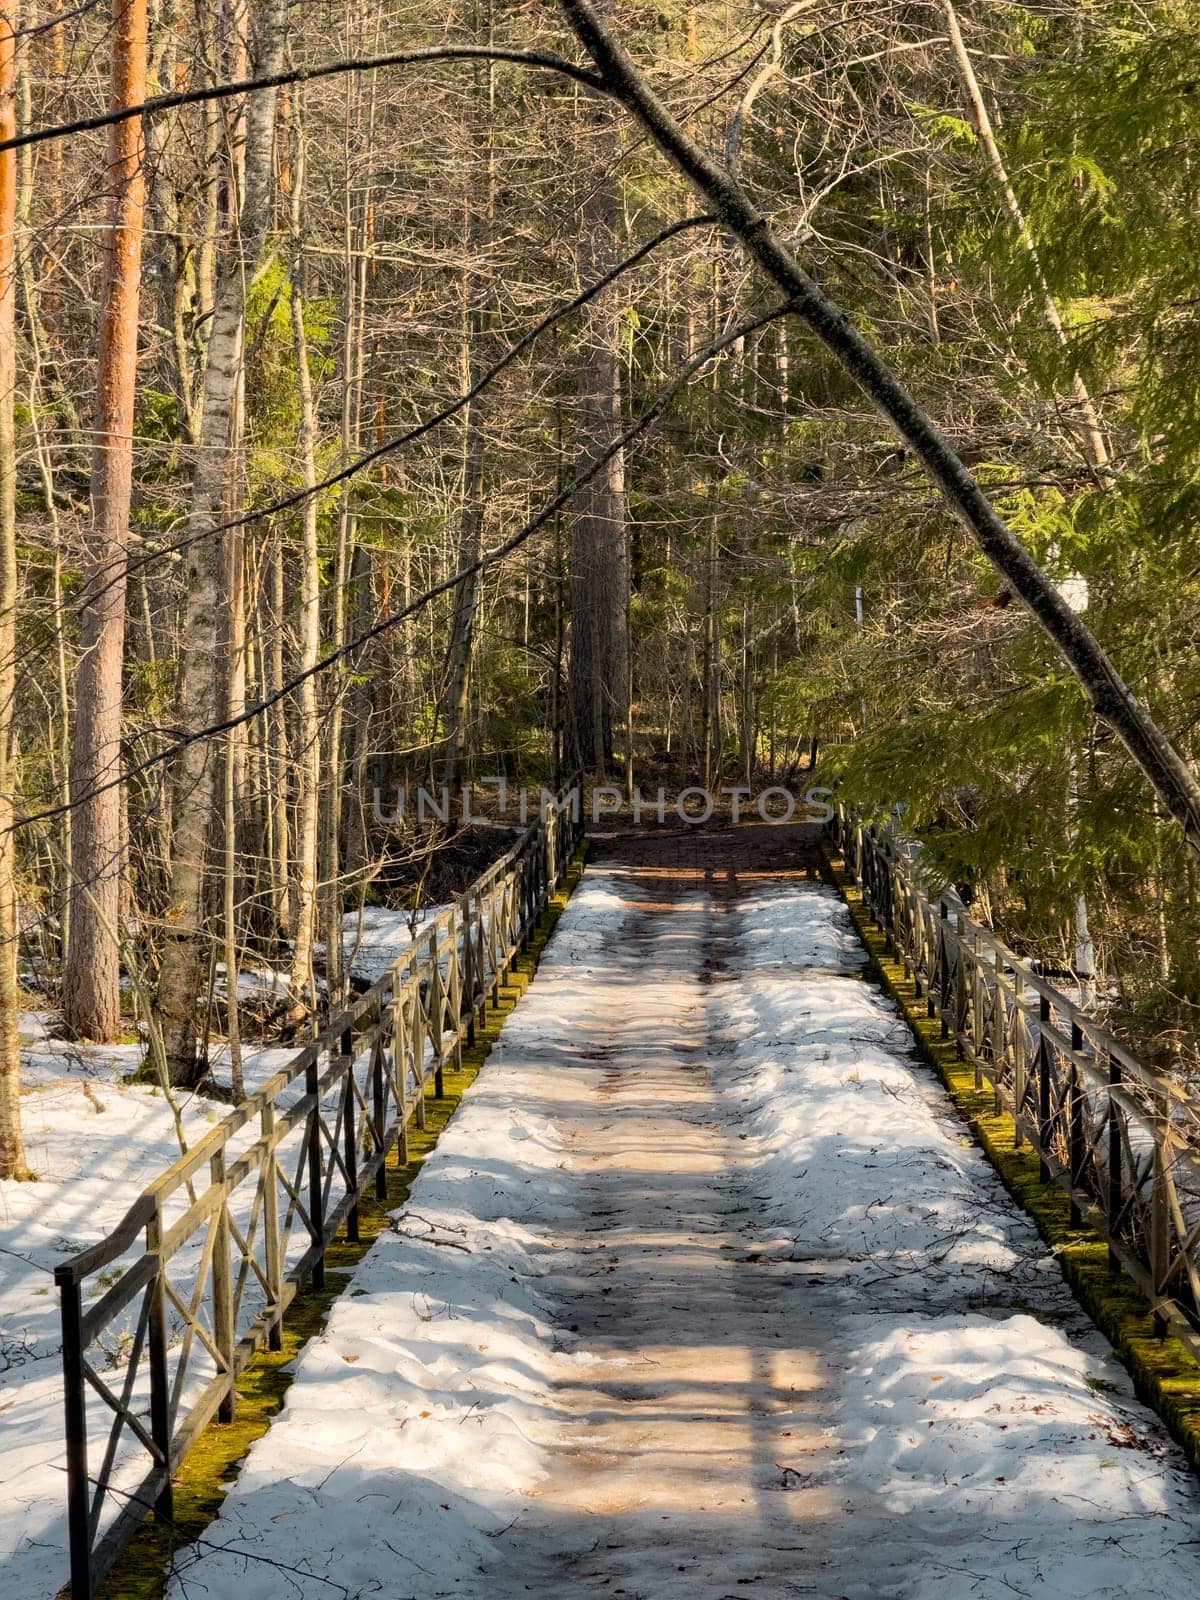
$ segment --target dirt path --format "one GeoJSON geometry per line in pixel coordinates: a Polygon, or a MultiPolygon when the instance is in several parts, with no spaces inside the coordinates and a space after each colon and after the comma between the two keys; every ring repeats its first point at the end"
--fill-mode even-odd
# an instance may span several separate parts
{"type": "MultiPolygon", "coordinates": [[[[601,950],[609,1007],[576,1019],[584,1055],[603,1071],[578,1077],[569,1137],[579,1231],[560,1230],[560,1258],[545,1285],[569,1350],[589,1364],[553,1392],[559,1416],[529,1508],[503,1542],[507,1554],[490,1573],[489,1594],[650,1599],[990,1600],[1038,1593],[1118,1600],[1133,1571],[1154,1571],[1159,1593],[1182,1593],[1191,1581],[1196,1489],[1152,1417],[1090,1409],[1095,1394],[1129,1387],[979,1155],[948,1160],[944,1148],[970,1145],[931,1076],[904,1066],[908,1036],[898,1027],[876,1084],[870,1028],[891,1011],[878,997],[839,1025],[836,995],[848,976],[844,950],[825,947],[826,926],[800,958],[742,924],[746,897],[761,921],[764,895],[810,894],[804,832],[761,831],[622,841],[593,860],[622,889],[624,920],[601,950]],[[746,1010],[742,993],[758,959],[788,982],[814,984],[811,1023],[779,1029],[781,1071],[794,1055],[818,1064],[827,1027],[842,1082],[863,1081],[897,1102],[895,1130],[859,1132],[838,1098],[832,1128],[814,1139],[788,1193],[763,1168],[771,1111],[752,1123],[729,1070],[757,1033],[769,1057],[780,1022],[772,1008],[746,1010]],[[1130,1464],[1102,1448],[1117,1439],[1142,1456],[1130,1464]],[[1183,1515],[1163,1540],[1170,1501],[1183,1515]],[[936,1222],[946,1184],[946,1229],[936,1222]]],[[[820,1085],[813,1077],[813,1124],[821,1118],[820,1085]]]]}
{"type": "Polygon", "coordinates": [[[816,1592],[803,1555],[813,1525],[836,1509],[836,1495],[798,1494],[811,1460],[828,1455],[829,1388],[824,1347],[830,1334],[798,1305],[793,1284],[763,1268],[751,1181],[740,1171],[738,1132],[712,1081],[712,1064],[724,1049],[718,1018],[726,948],[737,940],[736,879],[727,862],[711,868],[700,845],[692,870],[623,863],[630,889],[620,947],[606,952],[608,962],[631,973],[630,997],[608,1021],[589,1030],[589,1053],[603,1062],[603,1074],[573,1120],[574,1168],[579,1177],[580,1239],[552,1286],[562,1320],[596,1361],[581,1384],[557,1390],[566,1413],[547,1477],[521,1526],[520,1583],[558,1596],[695,1594],[791,1596],[816,1592]]]}

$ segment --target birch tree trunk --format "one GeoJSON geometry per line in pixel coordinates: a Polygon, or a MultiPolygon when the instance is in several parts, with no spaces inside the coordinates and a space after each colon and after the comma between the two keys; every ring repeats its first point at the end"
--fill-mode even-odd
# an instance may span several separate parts
{"type": "MultiPolygon", "coordinates": [[[[0,1178],[29,1178],[21,1130],[17,958],[19,923],[16,880],[15,767],[12,729],[16,672],[18,584],[16,512],[15,364],[16,240],[18,165],[14,150],[0,153],[0,1178]]],[[[16,136],[15,93],[16,35],[19,19],[16,0],[0,0],[0,140],[16,136]]]]}
{"type": "MultiPolygon", "coordinates": [[[[132,484],[142,246],[146,191],[142,122],[136,118],[114,124],[109,131],[105,183],[109,197],[99,324],[97,382],[90,493],[91,513],[80,635],[71,774],[71,935],[63,981],[63,1018],[75,1036],[112,1043],[120,1031],[120,885],[126,843],[121,822],[121,735],[128,536],[132,484]]],[[[147,0],[112,0],[111,104],[114,111],[145,99],[148,28],[147,0]]]]}
{"type": "MultiPolygon", "coordinates": [[[[223,506],[229,449],[244,338],[247,287],[257,267],[272,214],[276,91],[266,89],[251,96],[247,112],[243,190],[237,232],[224,243],[218,268],[205,370],[196,462],[193,475],[186,566],[187,594],[179,677],[179,724],[184,731],[197,731],[215,722],[220,700],[220,546],[216,532],[223,506]]],[[[198,740],[181,750],[171,774],[173,852],[168,909],[156,1008],[173,1083],[195,1083],[203,1067],[201,991],[209,964],[202,947],[205,917],[206,860],[211,840],[219,751],[211,740],[198,740]]],[[[258,77],[280,73],[283,65],[288,11],[286,0],[259,0],[253,70],[258,77]]]]}

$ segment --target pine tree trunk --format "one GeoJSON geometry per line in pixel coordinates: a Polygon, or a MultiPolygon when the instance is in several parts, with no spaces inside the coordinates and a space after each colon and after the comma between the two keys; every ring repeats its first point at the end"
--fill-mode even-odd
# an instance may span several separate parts
{"type": "MultiPolygon", "coordinates": [[[[116,123],[109,131],[106,184],[110,196],[99,324],[97,384],[91,477],[91,519],[81,620],[71,773],[72,878],[70,916],[72,933],[63,982],[63,1019],[76,1036],[112,1043],[120,1030],[120,887],[125,844],[121,822],[121,735],[128,531],[132,485],[139,307],[145,190],[143,133],[140,119],[116,123]]],[[[146,96],[147,0],[113,0],[111,102],[114,109],[141,102],[146,96]]]]}

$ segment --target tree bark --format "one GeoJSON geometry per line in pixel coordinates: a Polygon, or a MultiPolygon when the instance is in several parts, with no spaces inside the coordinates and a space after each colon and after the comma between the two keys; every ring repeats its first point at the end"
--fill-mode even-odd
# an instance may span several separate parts
{"type": "MultiPolygon", "coordinates": [[[[320,587],[317,494],[311,491],[301,507],[300,605],[298,671],[309,674],[300,686],[298,697],[297,806],[293,943],[290,986],[297,995],[309,995],[313,987],[312,965],[316,927],[320,785],[320,720],[316,676],[312,674],[320,653],[320,587]]],[[[290,122],[295,179],[292,203],[293,254],[291,292],[291,315],[299,401],[298,451],[304,488],[314,492],[317,479],[316,454],[316,419],[305,324],[304,265],[302,239],[305,169],[304,136],[297,100],[290,122]]]]}
{"type": "Polygon", "coordinates": [[[848,317],[804,270],[747,194],[672,116],[602,18],[593,0],[560,0],[572,27],[605,78],[607,88],[636,116],[658,147],[708,201],[764,272],[788,294],[795,313],[810,327],[913,451],[980,548],[1020,598],[1080,682],[1097,716],[1120,738],[1167,811],[1181,827],[1192,849],[1200,855],[1200,782],[1145,706],[1132,692],[1086,623],[1073,613],[1051,581],[1006,524],[939,429],[848,317]]]}
{"type": "MultiPolygon", "coordinates": [[[[102,1042],[114,1042],[120,1030],[120,884],[126,843],[121,824],[121,736],[127,561],[132,480],[142,248],[146,191],[142,123],[128,120],[109,129],[105,182],[109,197],[99,324],[97,382],[91,475],[91,517],[82,608],[71,771],[72,833],[71,937],[63,979],[63,1018],[74,1035],[102,1042]]],[[[148,28],[147,0],[112,0],[111,102],[114,110],[145,99],[148,28]]]]}
{"type": "MultiPolygon", "coordinates": [[[[225,242],[218,271],[205,371],[196,463],[193,475],[186,570],[187,592],[179,681],[180,726],[190,732],[215,722],[221,686],[219,544],[214,531],[221,517],[234,408],[243,349],[247,286],[257,268],[271,215],[276,92],[268,88],[252,95],[247,113],[243,195],[237,232],[225,242]]],[[[208,964],[201,946],[205,917],[206,859],[210,844],[219,753],[212,740],[198,740],[182,749],[171,774],[173,851],[169,900],[156,1010],[173,1083],[195,1083],[203,1067],[201,992],[208,964]]],[[[259,11],[254,70],[258,76],[278,75],[283,63],[288,11],[286,0],[262,0],[259,11]]]]}
{"type": "MultiPolygon", "coordinates": [[[[465,574],[453,597],[445,705],[445,748],[442,781],[451,790],[457,785],[467,730],[476,621],[482,597],[482,574],[474,569],[482,552],[485,510],[484,475],[486,448],[485,422],[487,395],[474,396],[463,411],[463,479],[457,569],[465,574]]],[[[481,131],[475,138],[475,155],[483,161],[485,177],[481,208],[469,196],[464,238],[466,258],[472,267],[464,269],[461,280],[462,312],[461,380],[464,393],[473,388],[494,352],[487,337],[487,315],[480,301],[473,265],[489,247],[494,229],[495,183],[495,66],[489,62],[477,67],[475,85],[481,131]]],[[[484,31],[488,44],[493,42],[493,0],[475,7],[476,26],[484,31]]]]}
{"type": "MultiPolygon", "coordinates": [[[[20,1115],[20,1060],[17,963],[19,923],[16,877],[15,786],[13,728],[16,669],[18,586],[16,508],[15,366],[16,242],[18,167],[15,151],[0,152],[0,1178],[28,1178],[20,1115]]],[[[0,140],[16,135],[15,71],[18,12],[15,0],[2,0],[0,7],[0,140]]]]}
{"type": "MultiPolygon", "coordinates": [[[[614,730],[626,725],[629,676],[628,599],[630,578],[626,531],[624,451],[616,453],[574,497],[570,581],[571,636],[570,657],[570,697],[575,758],[601,780],[613,755],[614,730]]],[[[586,471],[621,432],[620,303],[613,285],[590,302],[583,316],[577,371],[575,442],[576,471],[586,471]]],[[[586,174],[588,186],[581,219],[580,278],[583,283],[595,282],[615,267],[622,198],[614,169],[618,154],[616,123],[612,107],[602,104],[591,120],[597,132],[586,174]]]]}
{"type": "MultiPolygon", "coordinates": [[[[476,396],[463,411],[463,483],[458,552],[458,570],[465,574],[454,593],[449,647],[445,709],[445,750],[442,782],[452,790],[457,783],[467,728],[475,624],[482,590],[482,574],[475,569],[483,548],[484,504],[484,396],[476,396]]],[[[476,353],[480,334],[475,309],[466,307],[462,369],[464,389],[471,387],[479,375],[476,353]]],[[[470,291],[464,274],[464,293],[470,291]]]]}

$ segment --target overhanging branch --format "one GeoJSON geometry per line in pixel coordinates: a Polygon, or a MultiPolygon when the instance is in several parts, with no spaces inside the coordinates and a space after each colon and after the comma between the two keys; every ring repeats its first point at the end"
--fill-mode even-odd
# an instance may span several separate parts
{"type": "Polygon", "coordinates": [[[599,92],[607,92],[605,81],[597,74],[551,52],[465,45],[424,48],[295,68],[264,76],[159,95],[134,106],[124,107],[63,124],[28,131],[0,143],[0,152],[24,147],[110,127],[123,121],[152,116],[174,109],[232,98],[250,93],[344,75],[372,72],[389,68],[452,61],[489,60],[553,72],[599,92]]]}
{"type": "Polygon", "coordinates": [[[625,105],[675,167],[686,176],[765,273],[787,294],[792,307],[912,449],[980,548],[1026,606],[1083,687],[1096,715],[1118,735],[1166,810],[1179,823],[1190,845],[1200,854],[1200,785],[1191,769],[1123,678],[1083,619],[1072,611],[1059,591],[1007,525],[936,424],[847,315],[803,268],[738,181],[678,123],[624,48],[592,0],[560,0],[571,27],[601,73],[605,88],[625,105]]]}

